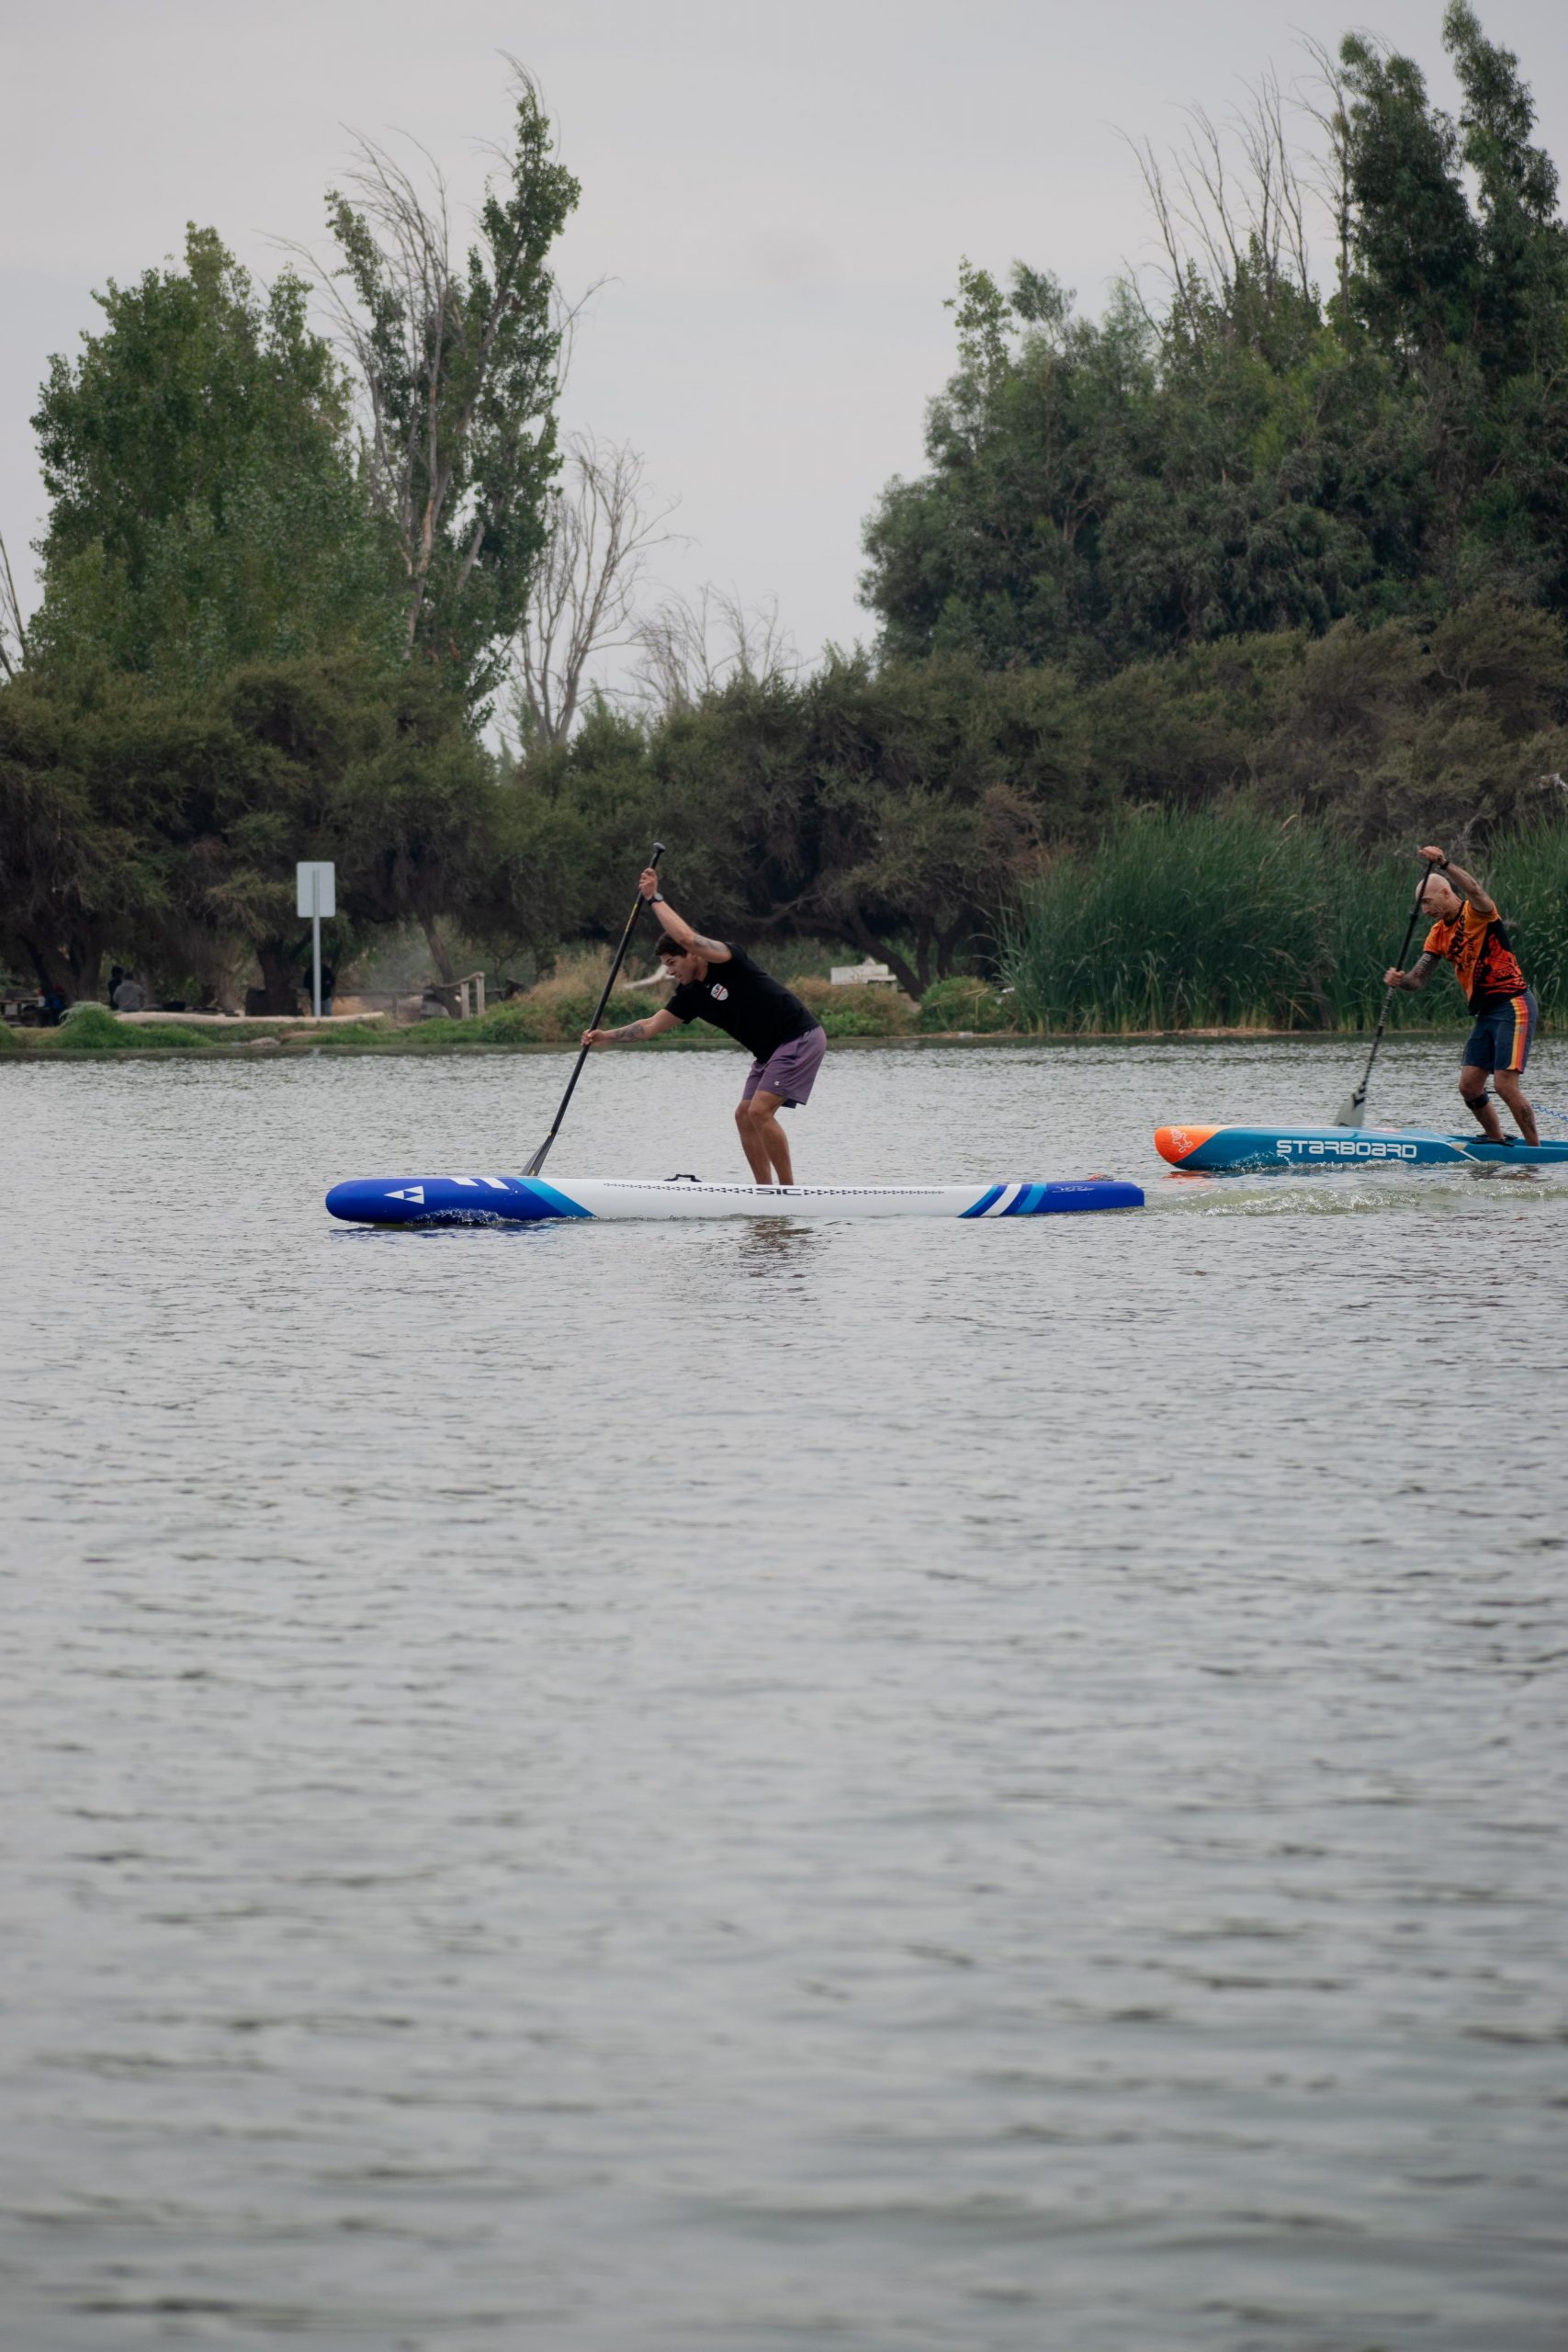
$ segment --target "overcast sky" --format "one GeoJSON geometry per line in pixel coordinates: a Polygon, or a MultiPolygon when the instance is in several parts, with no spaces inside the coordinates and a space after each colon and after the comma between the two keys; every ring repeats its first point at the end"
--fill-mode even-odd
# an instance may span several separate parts
{"type": "MultiPolygon", "coordinates": [[[[1418,57],[1439,100],[1452,97],[1439,40],[1441,0],[1387,0],[1360,18],[1325,0],[1,0],[0,524],[19,569],[44,520],[28,418],[47,359],[98,321],[91,289],[179,254],[187,220],[213,225],[254,271],[276,273],[280,238],[321,243],[321,190],[344,167],[353,130],[416,135],[469,199],[483,181],[482,143],[507,132],[506,50],[540,81],[583,198],[558,255],[568,289],[603,279],[580,337],[563,422],[637,444],[695,544],[664,566],[675,585],[712,579],[753,600],[774,596],[803,650],[871,633],[855,596],[861,522],[888,476],[919,467],[924,403],[952,367],[951,294],[960,254],[1003,271],[1015,256],[1055,271],[1093,314],[1122,264],[1149,258],[1149,228],[1122,132],[1169,141],[1192,99],[1219,114],[1270,62],[1284,80],[1302,71],[1301,32],[1332,44],[1355,21],[1418,57]]],[[[1562,0],[1479,0],[1484,29],[1517,51],[1538,97],[1540,136],[1568,170],[1568,51],[1562,0]]]]}

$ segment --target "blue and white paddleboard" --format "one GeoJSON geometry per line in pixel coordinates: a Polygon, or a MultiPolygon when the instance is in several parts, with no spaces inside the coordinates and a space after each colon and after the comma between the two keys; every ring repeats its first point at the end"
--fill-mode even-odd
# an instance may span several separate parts
{"type": "Polygon", "coordinates": [[[333,1186],[325,1203],[332,1215],[345,1221],[380,1226],[524,1223],[550,1219],[692,1218],[733,1216],[855,1218],[922,1216],[975,1219],[1133,1208],[1145,1204],[1140,1186],[1108,1179],[935,1186],[803,1185],[771,1187],[678,1179],[659,1181],[525,1178],[513,1174],[355,1180],[333,1186]]]}
{"type": "Polygon", "coordinates": [[[1173,1167],[1190,1172],[1243,1172],[1269,1168],[1317,1169],[1449,1165],[1541,1167],[1568,1164],[1568,1142],[1493,1144],[1478,1133],[1453,1136],[1420,1130],[1307,1125],[1272,1127],[1191,1124],[1160,1126],[1155,1133],[1156,1148],[1173,1167]]]}

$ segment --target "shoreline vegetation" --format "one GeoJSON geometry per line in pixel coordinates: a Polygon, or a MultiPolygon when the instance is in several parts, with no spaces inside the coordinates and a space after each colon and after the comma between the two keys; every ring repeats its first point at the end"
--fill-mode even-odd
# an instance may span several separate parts
{"type": "MultiPolygon", "coordinates": [[[[173,1021],[149,1044],[132,1031],[125,1042],[60,1048],[56,1032],[30,1032],[16,1052],[0,1044],[0,1064],[77,1063],[128,1059],[147,1060],[249,1058],[299,1057],[310,1054],[425,1058],[459,1055],[564,1056],[574,1050],[564,1043],[502,1040],[459,1034],[428,1035],[437,1025],[449,1032],[472,1031],[477,1023],[428,1023],[379,1036],[369,1029],[327,1040],[301,1027],[243,1037],[225,1035],[192,1046],[192,1032],[175,1035],[173,1021]]],[[[835,1050],[942,1049],[956,1047],[1048,1047],[1128,1046],[1140,1044],[1269,1043],[1342,1045],[1362,1032],[1287,1031],[1237,1027],[1158,1031],[993,1032],[937,1031],[852,1035],[834,1040],[835,1050]]],[[[735,1052],[724,1038],[679,1040],[668,1036],[626,1049],[637,1053],[735,1052]]],[[[1461,1036],[1469,1023],[1463,1022],[1404,1031],[1407,1037],[1461,1036]]]]}
{"type": "MultiPolygon", "coordinates": [[[[1404,929],[1421,869],[1412,855],[1359,851],[1325,822],[1278,823],[1240,803],[1223,809],[1134,811],[1093,849],[1064,854],[1042,867],[987,958],[988,973],[955,974],[932,983],[919,1000],[892,984],[834,986],[824,973],[795,969],[799,946],[771,957],[766,942],[754,942],[839,1044],[1064,1041],[1204,1037],[1354,1037],[1371,1033],[1383,1004],[1383,971],[1404,929]]],[[[0,1057],[300,1052],[425,1055],[476,1050],[572,1051],[593,1015],[610,956],[608,949],[566,954],[557,972],[471,1018],[426,1018],[406,1027],[342,1019],[326,1027],[287,1017],[187,1027],[175,1017],[123,1022],[96,1002],[74,1008],[57,1029],[0,1029],[0,1057]]],[[[1470,853],[1499,904],[1549,1026],[1568,1001],[1568,824],[1538,820],[1470,853]]],[[[1462,1033],[1470,1016],[1449,974],[1439,971],[1425,992],[1396,994],[1388,1012],[1391,1033],[1462,1033]]],[[[644,983],[616,988],[605,1017],[612,1027],[645,1017],[661,999],[644,983]]],[[[630,1051],[727,1049],[697,1025],[630,1051]]]]}
{"type": "MultiPolygon", "coordinates": [[[[85,1007],[55,1029],[0,1029],[0,1065],[136,1059],[294,1057],[306,1055],[438,1057],[457,1054],[566,1055],[576,1051],[578,1035],[523,1000],[475,1019],[427,1019],[400,1029],[351,1019],[322,1027],[305,1020],[238,1021],[221,1027],[187,1025],[177,1018],[128,1022],[99,1006],[85,1007]]],[[[1249,1023],[1168,1027],[1032,1030],[993,1018],[985,1026],[949,1025],[950,1007],[916,1008],[886,989],[834,990],[837,997],[861,1000],[824,1010],[824,1024],[836,1049],[1046,1046],[1069,1046],[1248,1041],[1335,1044],[1367,1033],[1351,1023],[1338,1028],[1292,1029],[1249,1023]]],[[[615,1050],[634,1053],[736,1052],[729,1039],[694,1028],[615,1050]]],[[[1461,1035],[1469,1017],[1461,1012],[1449,1021],[1405,1022],[1401,1034],[1422,1036],[1461,1035]]],[[[634,1020],[648,1011],[647,1000],[615,997],[609,1011],[615,1020],[634,1020]]]]}
{"type": "MultiPolygon", "coordinates": [[[[559,431],[567,344],[551,252],[580,196],[534,83],[513,69],[511,141],[463,260],[442,206],[371,143],[328,202],[335,344],[315,331],[304,277],[257,285],[210,226],[191,226],[184,256],[101,292],[102,327],[52,360],[33,420],[50,505],[38,611],[24,616],[0,548],[0,978],[26,973],[89,1024],[118,962],[152,1004],[242,1004],[273,1023],[297,1013],[309,945],[293,884],[300,859],[337,868],[322,950],[344,995],[378,968],[403,989],[482,968],[493,1010],[475,1021],[312,1039],[321,1052],[573,1046],[591,1008],[545,974],[604,957],[652,838],[670,845],[662,876],[681,910],[803,989],[840,954],[886,966],[897,987],[819,1005],[835,1038],[1367,1032],[1416,884],[1416,842],[1442,841],[1495,895],[1549,1023],[1568,999],[1568,232],[1520,62],[1450,0],[1440,38],[1460,111],[1436,106],[1418,62],[1355,36],[1311,57],[1326,78],[1299,158],[1272,83],[1197,162],[1137,151],[1168,266],[1163,293],[1123,282],[1091,319],[1045,266],[958,264],[953,372],[929,405],[921,469],[888,482],[866,525],[860,591],[875,642],[801,660],[776,615],[711,589],[660,603],[643,567],[663,525],[636,451],[559,431]],[[1336,189],[1333,281],[1309,252],[1310,187],[1336,189]],[[594,683],[612,644],[630,664],[613,692],[594,683]]],[[[101,1021],[7,1052],[273,1050],[101,1021]]],[[[1449,975],[1391,1007],[1392,1029],[1464,1023],[1449,975]]]]}

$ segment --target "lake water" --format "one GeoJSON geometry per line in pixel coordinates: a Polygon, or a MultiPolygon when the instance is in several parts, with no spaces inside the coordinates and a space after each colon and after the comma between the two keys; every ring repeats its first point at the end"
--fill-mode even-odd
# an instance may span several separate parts
{"type": "MultiPolygon", "coordinates": [[[[1429,1172],[1198,1182],[1163,1176],[1148,1138],[1159,1119],[1325,1115],[1356,1072],[1352,1047],[1234,1045],[835,1054],[794,1132],[803,1178],[926,1181],[1116,1172],[1149,1184],[1143,1215],[969,1225],[632,1225],[401,1235],[334,1227],[321,1196],[346,1175],[518,1167],[546,1129],[568,1065],[558,1057],[4,1068],[6,1675],[0,2057],[0,2337],[19,2352],[170,2345],[614,2352],[1559,2352],[1568,2341],[1568,1852],[1563,1691],[1568,1648],[1568,1182],[1429,1172]]],[[[551,1173],[734,1175],[739,1056],[605,1057],[587,1071],[551,1173]]],[[[1404,1042],[1378,1066],[1375,1116],[1454,1125],[1454,1045],[1404,1042]]],[[[1568,1109],[1568,1045],[1548,1044],[1531,1074],[1568,1109]]]]}

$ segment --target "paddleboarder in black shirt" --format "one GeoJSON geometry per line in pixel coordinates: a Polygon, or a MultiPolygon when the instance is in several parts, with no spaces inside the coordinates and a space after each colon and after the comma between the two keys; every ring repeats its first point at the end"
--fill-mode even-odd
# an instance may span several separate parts
{"type": "Polygon", "coordinates": [[[820,1024],[800,1000],[737,947],[699,933],[663,899],[654,868],[648,868],[638,885],[666,934],[657,952],[677,986],[666,1007],[643,1019],[614,1029],[585,1031],[581,1043],[594,1047],[653,1037],[698,1017],[727,1032],[750,1050],[754,1058],[735,1115],[743,1150],[757,1183],[788,1185],[795,1182],[788,1142],[776,1114],[783,1108],[802,1105],[808,1098],[828,1043],[820,1024]]]}

